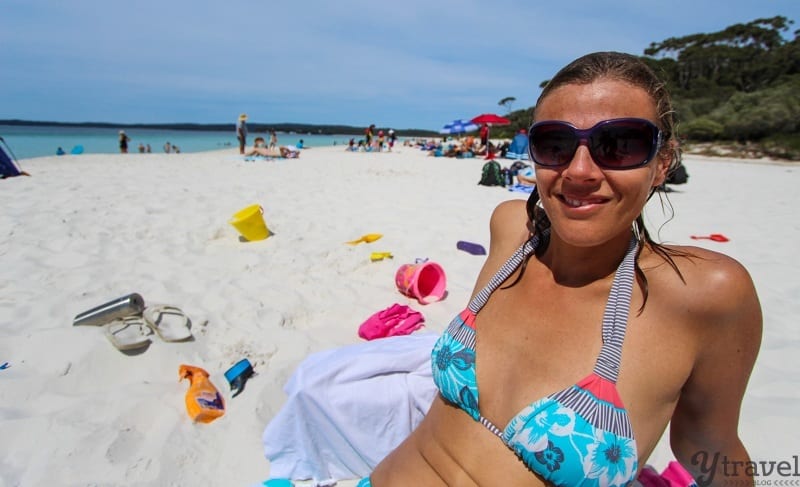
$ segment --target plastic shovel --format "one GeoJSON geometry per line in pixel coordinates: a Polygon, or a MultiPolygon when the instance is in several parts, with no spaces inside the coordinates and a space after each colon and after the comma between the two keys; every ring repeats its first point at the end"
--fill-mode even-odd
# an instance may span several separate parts
{"type": "Polygon", "coordinates": [[[372,252],[370,256],[370,260],[373,262],[380,261],[387,258],[392,259],[393,257],[392,253],[390,252],[372,252]]]}
{"type": "Polygon", "coordinates": [[[346,242],[348,244],[352,245],[356,245],[363,242],[370,243],[382,238],[382,234],[376,233],[366,234],[362,236],[358,239],[346,242]]]}
{"type": "Polygon", "coordinates": [[[696,240],[699,239],[707,239],[718,242],[728,242],[729,238],[721,234],[711,234],[707,236],[700,236],[692,235],[691,238],[696,240]]]}

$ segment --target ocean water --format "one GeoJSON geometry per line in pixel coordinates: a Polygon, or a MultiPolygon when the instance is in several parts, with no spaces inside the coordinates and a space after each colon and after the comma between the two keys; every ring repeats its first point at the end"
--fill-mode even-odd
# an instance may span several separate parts
{"type": "MultiPolygon", "coordinates": [[[[17,159],[24,159],[54,155],[60,146],[68,155],[75,146],[82,146],[85,153],[119,153],[118,129],[114,128],[67,127],[61,126],[16,126],[0,125],[0,135],[17,159]]],[[[233,126],[230,131],[209,131],[171,130],[126,128],[125,132],[130,137],[129,146],[129,153],[137,153],[139,144],[150,145],[153,153],[163,153],[163,146],[167,142],[178,146],[182,153],[200,152],[238,147],[233,126]]],[[[287,133],[278,133],[278,144],[283,145],[294,145],[302,138],[306,147],[319,147],[337,144],[346,144],[352,136],[346,135],[322,135],[287,133]]],[[[258,136],[262,136],[269,142],[269,134],[249,132],[248,136],[248,146],[252,146],[253,139],[258,136]]]]}

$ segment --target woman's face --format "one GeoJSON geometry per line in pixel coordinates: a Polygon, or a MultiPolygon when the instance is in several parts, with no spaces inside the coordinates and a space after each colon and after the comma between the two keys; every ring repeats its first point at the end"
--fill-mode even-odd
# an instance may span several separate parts
{"type": "MultiPolygon", "coordinates": [[[[645,166],[626,170],[603,169],[595,163],[585,145],[580,145],[571,161],[563,166],[555,167],[536,166],[537,189],[554,232],[565,242],[582,247],[600,245],[624,233],[629,234],[632,223],[641,212],[652,189],[663,182],[669,160],[656,157],[645,166]]],[[[657,124],[655,103],[644,90],[622,81],[600,79],[588,84],[570,84],[554,89],[536,108],[535,121],[556,120],[567,122],[580,129],[587,129],[604,120],[629,117],[646,119],[657,124]]]]}

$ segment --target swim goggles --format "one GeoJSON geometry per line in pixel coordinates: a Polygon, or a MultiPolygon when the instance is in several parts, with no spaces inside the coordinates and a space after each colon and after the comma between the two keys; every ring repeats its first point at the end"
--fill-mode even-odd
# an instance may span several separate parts
{"type": "Polygon", "coordinates": [[[585,145],[596,164],[604,169],[630,169],[646,165],[656,155],[662,144],[662,131],[649,120],[636,118],[619,118],[602,121],[588,129],[579,129],[571,124],[561,121],[543,121],[533,124],[528,132],[529,142],[529,155],[536,164],[546,167],[555,167],[568,164],[573,159],[579,145],[585,145]]]}

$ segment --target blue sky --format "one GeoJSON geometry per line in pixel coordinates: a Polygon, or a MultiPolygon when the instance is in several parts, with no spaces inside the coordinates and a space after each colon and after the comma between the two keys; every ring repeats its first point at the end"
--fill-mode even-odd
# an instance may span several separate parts
{"type": "Polygon", "coordinates": [[[437,129],[454,118],[468,118],[484,112],[505,113],[498,102],[505,97],[516,97],[513,109],[533,106],[540,91],[539,84],[572,59],[591,51],[616,50],[641,55],[649,43],[694,33],[711,32],[759,18],[783,15],[796,22],[790,31],[800,28],[800,0],[675,0],[655,2],[636,0],[589,1],[585,0],[539,2],[532,0],[404,0],[400,1],[236,0],[137,0],[131,3],[114,0],[1,0],[0,61],[2,65],[0,119],[127,123],[233,123],[240,112],[248,112],[250,122],[270,123],[286,122],[437,129]]]}

